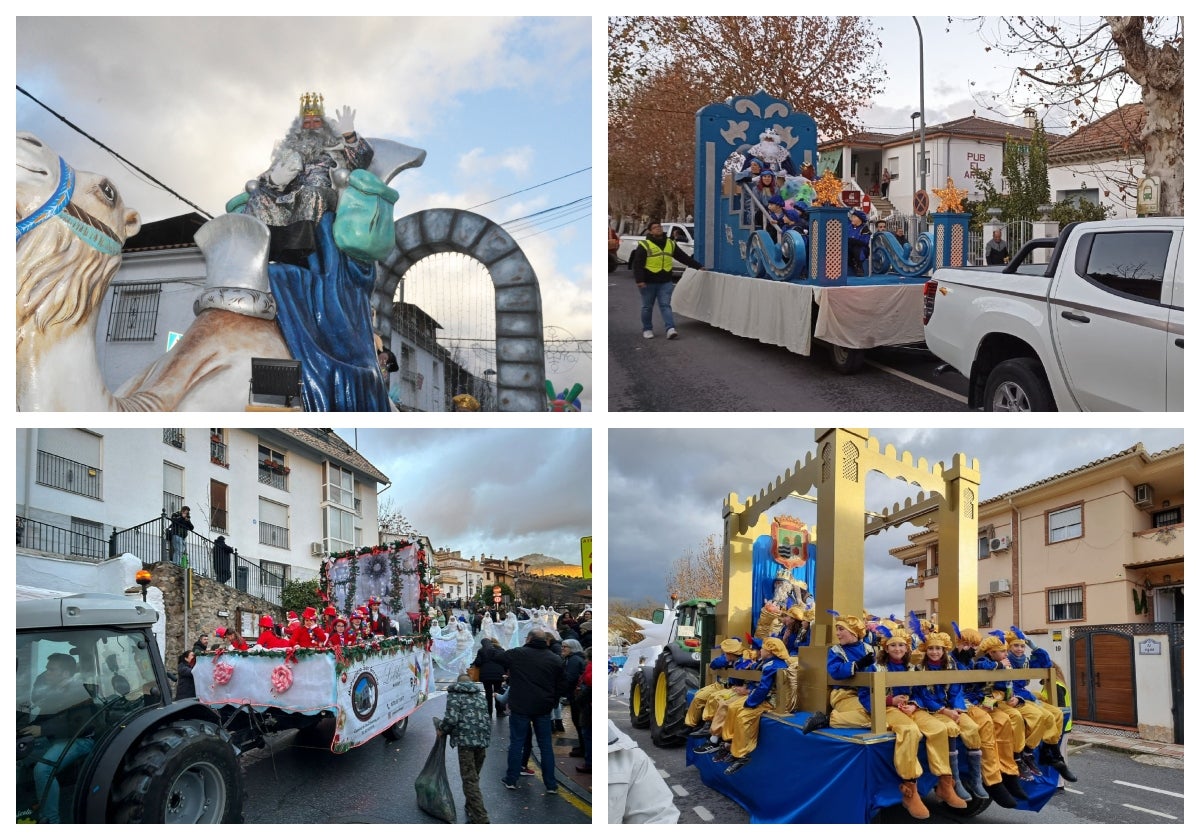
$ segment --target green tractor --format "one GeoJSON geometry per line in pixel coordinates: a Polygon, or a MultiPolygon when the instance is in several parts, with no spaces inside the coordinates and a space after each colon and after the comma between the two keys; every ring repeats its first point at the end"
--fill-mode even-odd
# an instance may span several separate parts
{"type": "Polygon", "coordinates": [[[657,747],[670,747],[686,743],[688,729],[685,722],[690,694],[700,687],[703,670],[707,668],[710,651],[715,643],[715,609],[718,599],[694,599],[676,605],[669,640],[653,663],[646,665],[634,676],[631,687],[631,716],[636,727],[640,718],[647,721],[638,728],[650,727],[652,740],[657,747]]]}

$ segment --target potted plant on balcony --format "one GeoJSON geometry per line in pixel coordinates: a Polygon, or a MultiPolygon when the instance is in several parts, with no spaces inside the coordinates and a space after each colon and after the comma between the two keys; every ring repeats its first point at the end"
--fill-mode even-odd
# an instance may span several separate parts
{"type": "Polygon", "coordinates": [[[221,435],[213,433],[210,437],[211,443],[222,443],[221,435]]]}

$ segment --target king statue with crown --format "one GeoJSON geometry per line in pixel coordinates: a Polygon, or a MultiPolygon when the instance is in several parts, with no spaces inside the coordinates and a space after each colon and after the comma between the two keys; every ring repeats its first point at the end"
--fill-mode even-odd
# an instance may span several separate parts
{"type": "Polygon", "coordinates": [[[385,259],[394,246],[393,208],[399,194],[386,183],[400,170],[423,163],[424,151],[385,140],[369,141],[355,130],[353,109],[339,108],[335,120],[325,115],[323,95],[305,92],[300,101],[300,110],[285,138],[276,145],[270,167],[225,206],[231,221],[219,228],[241,242],[223,246],[224,251],[258,255],[257,259],[235,261],[231,285],[253,290],[262,286],[261,275],[265,273],[277,322],[291,356],[300,363],[303,406],[308,411],[385,411],[392,408],[378,365],[373,336],[371,299],[375,283],[376,261],[385,259]]]}

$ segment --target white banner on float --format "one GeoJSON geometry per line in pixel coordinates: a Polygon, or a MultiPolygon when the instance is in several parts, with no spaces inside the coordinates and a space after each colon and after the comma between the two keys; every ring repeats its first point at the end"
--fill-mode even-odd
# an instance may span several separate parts
{"type": "Polygon", "coordinates": [[[333,651],[300,652],[296,662],[285,662],[285,651],[245,653],[226,652],[217,658],[202,656],[193,667],[198,699],[209,706],[250,706],[257,710],[276,709],[287,713],[312,714],[328,711],[337,718],[331,749],[341,753],[364,743],[415,711],[434,692],[432,657],[423,646],[408,649],[366,651],[347,649],[345,660],[339,665],[333,651]]]}

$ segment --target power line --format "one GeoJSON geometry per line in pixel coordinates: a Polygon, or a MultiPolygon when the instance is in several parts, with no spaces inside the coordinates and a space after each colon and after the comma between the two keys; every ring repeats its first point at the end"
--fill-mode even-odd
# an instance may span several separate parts
{"type": "Polygon", "coordinates": [[[564,179],[591,170],[590,166],[583,168],[556,178],[537,184],[531,186],[515,192],[492,199],[465,209],[467,210],[473,210],[506,198],[514,196],[564,179]]]}
{"type": "Polygon", "coordinates": [[[213,219],[212,215],[191,201],[185,198],[159,180],[124,157],[42,102],[20,86],[16,84],[16,90],[29,98],[65,124],[109,153],[181,201],[195,209],[208,218],[213,219]]]}

